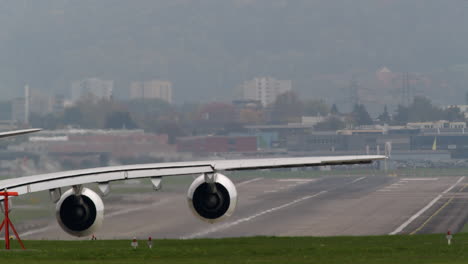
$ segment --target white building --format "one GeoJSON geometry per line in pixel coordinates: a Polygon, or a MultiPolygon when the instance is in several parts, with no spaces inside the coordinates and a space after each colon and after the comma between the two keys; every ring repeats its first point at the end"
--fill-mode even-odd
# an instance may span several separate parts
{"type": "Polygon", "coordinates": [[[242,94],[242,99],[247,100],[253,100],[260,101],[263,106],[269,105],[275,102],[278,95],[282,94],[286,92],[292,91],[292,84],[291,80],[277,80],[271,77],[258,77],[251,81],[247,81],[241,86],[242,94]]]}
{"type": "Polygon", "coordinates": [[[17,123],[24,124],[29,124],[29,116],[31,112],[30,107],[31,100],[30,93],[30,89],[28,85],[27,84],[24,88],[24,97],[22,97],[16,98],[12,100],[12,105],[11,120],[17,123]]]}
{"type": "Polygon", "coordinates": [[[453,129],[457,128],[461,129],[462,128],[466,128],[466,122],[451,122],[444,120],[439,120],[441,121],[425,122],[417,122],[407,123],[407,127],[409,128],[430,129],[434,129],[449,128],[453,129]]]}
{"type": "Polygon", "coordinates": [[[12,105],[11,120],[17,123],[23,124],[27,124],[29,123],[27,111],[27,105],[26,101],[24,97],[19,97],[12,100],[12,105]]]}
{"type": "Polygon", "coordinates": [[[89,97],[95,99],[102,100],[100,99],[109,100],[113,98],[114,80],[103,80],[96,78],[90,78],[84,80],[72,82],[71,93],[72,101],[75,102],[82,98],[87,98],[89,97]]]}
{"type": "Polygon", "coordinates": [[[166,101],[172,104],[172,84],[170,81],[154,80],[144,82],[132,82],[130,86],[130,99],[153,99],[158,98],[166,101]]]}

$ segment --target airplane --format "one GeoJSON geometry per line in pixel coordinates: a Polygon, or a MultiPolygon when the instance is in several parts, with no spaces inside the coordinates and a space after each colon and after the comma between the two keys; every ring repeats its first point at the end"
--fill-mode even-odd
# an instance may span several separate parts
{"type": "Polygon", "coordinates": [[[227,171],[303,167],[357,164],[367,164],[377,160],[385,160],[387,156],[377,155],[358,155],[354,156],[303,157],[291,158],[250,159],[160,163],[114,166],[59,172],[1,180],[0,189],[18,193],[20,195],[35,192],[48,190],[52,200],[56,205],[56,218],[61,228],[70,235],[79,237],[88,236],[95,233],[101,227],[104,217],[104,204],[99,194],[90,189],[82,186],[86,184],[97,183],[102,196],[108,195],[110,189],[110,182],[131,179],[149,178],[155,190],[159,190],[161,186],[161,181],[163,177],[183,175],[200,175],[191,184],[187,193],[187,201],[190,209],[194,215],[204,221],[211,223],[220,221],[232,215],[236,207],[238,195],[234,183],[227,177],[220,172],[227,171]],[[72,187],[63,193],[61,188],[72,187]]]}

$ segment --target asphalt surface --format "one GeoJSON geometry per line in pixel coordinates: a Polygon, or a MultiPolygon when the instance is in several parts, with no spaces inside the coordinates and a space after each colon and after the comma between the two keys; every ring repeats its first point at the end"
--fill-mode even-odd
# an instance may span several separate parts
{"type": "MultiPolygon", "coordinates": [[[[349,177],[325,177],[317,179],[278,179],[256,178],[253,172],[251,179],[236,183],[239,196],[238,206],[234,215],[222,222],[211,224],[203,222],[192,215],[186,203],[186,186],[162,192],[125,195],[114,194],[103,200],[107,208],[103,228],[95,233],[99,239],[129,238],[133,237],[174,238],[228,237],[264,235],[273,236],[325,236],[348,235],[370,235],[389,234],[395,231],[424,208],[429,207],[409,223],[397,233],[438,233],[443,233],[450,229],[456,232],[462,228],[468,216],[468,203],[468,188],[464,189],[466,180],[459,177],[419,178],[402,178],[375,176],[349,177]],[[439,199],[430,206],[427,205],[440,195],[439,199]],[[453,186],[449,192],[442,193],[453,186]]],[[[45,226],[19,231],[25,239],[75,239],[62,231],[52,215],[45,226]]]]}
{"type": "Polygon", "coordinates": [[[452,233],[457,233],[461,231],[468,220],[468,196],[467,183],[463,182],[455,187],[452,192],[446,194],[410,225],[400,233],[413,234],[436,233],[444,233],[448,231],[452,233]]]}

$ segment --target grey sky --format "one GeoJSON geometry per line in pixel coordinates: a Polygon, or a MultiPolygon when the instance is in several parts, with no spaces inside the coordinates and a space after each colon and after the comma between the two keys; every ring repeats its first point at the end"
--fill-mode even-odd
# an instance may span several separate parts
{"type": "Polygon", "coordinates": [[[70,81],[90,77],[116,80],[117,93],[124,98],[129,82],[137,80],[168,79],[174,83],[175,101],[229,99],[234,93],[234,87],[246,80],[258,75],[271,75],[281,79],[292,79],[296,89],[307,97],[319,97],[328,84],[314,81],[314,76],[322,74],[341,74],[356,71],[372,73],[383,65],[397,71],[426,72],[439,74],[455,68],[463,70],[468,61],[468,27],[468,2],[459,0],[442,1],[438,0],[287,0],[173,0],[169,1],[139,0],[91,0],[69,1],[62,0],[26,1],[2,0],[0,11],[0,89],[5,98],[16,96],[24,84],[47,91],[69,93],[70,81]]]}

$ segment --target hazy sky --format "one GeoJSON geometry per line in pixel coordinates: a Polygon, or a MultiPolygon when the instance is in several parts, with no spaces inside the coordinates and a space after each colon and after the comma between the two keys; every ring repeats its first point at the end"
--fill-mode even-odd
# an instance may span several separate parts
{"type": "Polygon", "coordinates": [[[227,99],[234,95],[234,88],[245,80],[262,75],[271,75],[281,79],[292,79],[295,88],[305,95],[319,97],[329,84],[314,82],[316,75],[349,73],[354,71],[372,72],[385,65],[396,71],[429,72],[441,73],[455,68],[467,70],[468,60],[468,14],[468,2],[460,0],[288,0],[135,0],[89,0],[71,1],[62,0],[20,1],[2,0],[0,11],[0,89],[6,98],[18,95],[21,87],[26,83],[40,90],[69,93],[70,81],[90,77],[115,80],[119,96],[126,97],[129,82],[156,79],[168,79],[174,83],[175,101],[227,99]]]}

